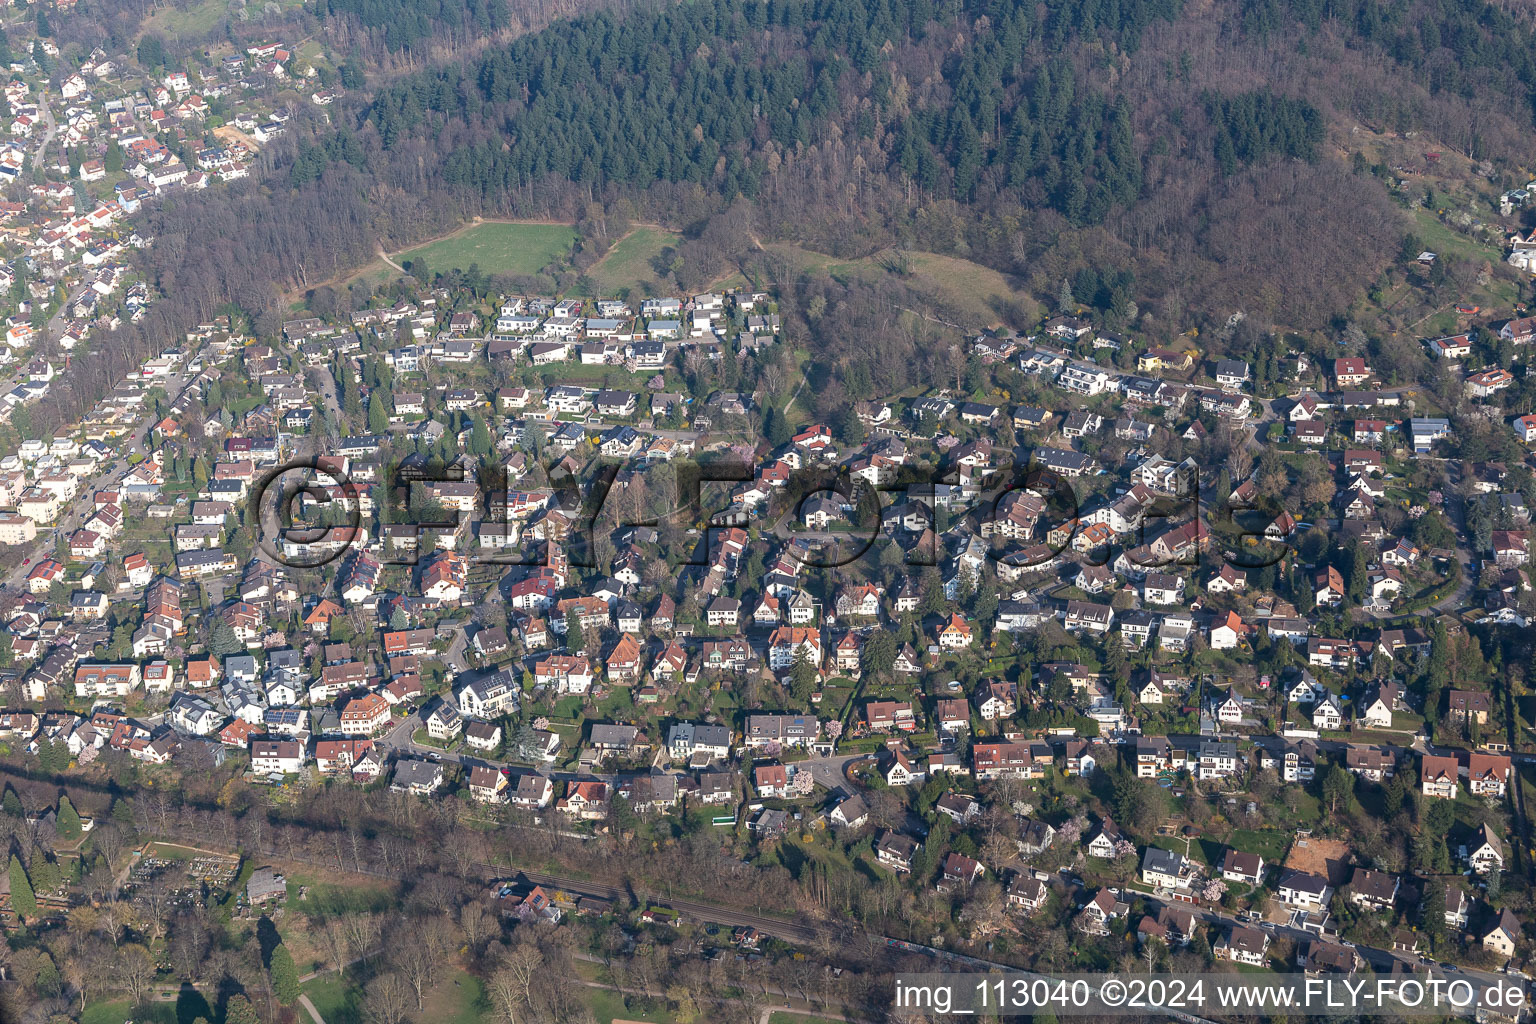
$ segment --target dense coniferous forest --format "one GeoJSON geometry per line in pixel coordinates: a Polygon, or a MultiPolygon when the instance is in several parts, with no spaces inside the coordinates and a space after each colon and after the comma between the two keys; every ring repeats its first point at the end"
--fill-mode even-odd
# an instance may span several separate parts
{"type": "Polygon", "coordinates": [[[1230,97],[1214,96],[1209,99],[1207,111],[1216,132],[1214,154],[1223,174],[1234,174],[1239,165],[1263,160],[1276,155],[1315,161],[1325,133],[1325,125],[1319,111],[1304,101],[1277,96],[1264,90],[1230,97]]]}
{"type": "MultiPolygon", "coordinates": [[[[726,200],[761,195],[764,179],[787,156],[825,139],[833,124],[877,143],[886,168],[926,195],[949,195],[964,201],[1016,188],[1079,224],[1102,221],[1111,208],[1135,200],[1141,183],[1129,104],[1080,81],[1070,61],[1058,58],[1031,71],[1033,52],[1097,29],[1132,48],[1149,20],[1175,16],[1176,4],[1047,4],[1041,19],[1032,7],[991,3],[942,13],[928,0],[906,0],[868,5],[850,0],[758,4],[734,0],[708,0],[653,13],[594,14],[557,33],[540,33],[484,57],[477,65],[428,72],[381,91],[368,115],[386,149],[433,127],[437,119],[504,121],[505,129],[448,155],[443,179],[494,198],[549,175],[598,186],[690,181],[710,186],[726,200]],[[942,59],[942,92],[921,103],[896,86],[897,48],[940,39],[971,16],[979,19],[973,44],[942,59]]],[[[1273,103],[1248,105],[1244,112],[1264,138],[1288,133],[1264,121],[1293,113],[1273,103]]]]}

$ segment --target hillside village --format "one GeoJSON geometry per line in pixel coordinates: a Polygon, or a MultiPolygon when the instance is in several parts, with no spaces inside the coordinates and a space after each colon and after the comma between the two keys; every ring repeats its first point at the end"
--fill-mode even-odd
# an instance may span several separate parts
{"type": "MultiPolygon", "coordinates": [[[[1334,971],[1422,956],[1484,969],[1522,963],[1530,941],[1507,909],[1526,892],[1527,823],[1514,760],[1529,742],[1511,683],[1492,670],[1530,619],[1530,470],[1521,459],[1458,459],[1456,422],[1352,356],[1318,368],[1292,353],[1292,395],[1256,394],[1249,364],[1136,344],[1072,315],[972,339],[965,387],[857,403],[839,423],[797,425],[736,386],[787,344],[772,295],[748,290],[628,301],[503,297],[488,309],[463,290],[436,287],[334,317],[295,318],[267,341],[211,321],[120,385],[73,433],[26,443],[0,461],[0,540],[16,552],[4,599],[10,702],[0,721],[11,754],[72,774],[155,779],[217,769],[258,787],[353,785],[593,834],[665,815],[693,816],[752,856],[786,842],[826,843],[907,889],[944,895],[935,928],[1000,952],[1058,920],[1111,964],[1117,936],[1239,963],[1334,971]],[[298,515],[275,533],[261,524],[273,497],[298,515]],[[679,467],[698,465],[706,480],[691,511],[679,467]]],[[[1519,318],[1425,343],[1489,409],[1488,356],[1527,350],[1536,322],[1519,318]]],[[[1514,451],[1536,436],[1528,416],[1500,422],[1514,451]]]]}
{"type": "MultiPolygon", "coordinates": [[[[136,213],[181,194],[245,178],[263,147],[285,135],[294,116],[320,118],[342,93],[337,73],[324,58],[266,41],[204,53],[202,62],[168,67],[161,48],[114,56],[99,48],[67,59],[50,39],[38,37],[11,51],[0,111],[0,294],[4,294],[4,346],[0,346],[1,404],[8,414],[43,399],[76,348],[125,324],[142,321],[153,296],[130,255],[155,241],[135,230],[136,213]]],[[[150,377],[161,371],[158,360],[145,369],[150,377]]]]}

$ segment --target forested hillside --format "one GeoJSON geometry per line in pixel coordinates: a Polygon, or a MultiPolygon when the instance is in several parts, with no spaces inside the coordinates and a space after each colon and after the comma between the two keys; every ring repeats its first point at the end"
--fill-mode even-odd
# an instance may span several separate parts
{"type": "Polygon", "coordinates": [[[498,212],[529,212],[548,201],[549,182],[575,183],[566,193],[583,202],[624,193],[675,206],[679,196],[751,201],[775,234],[849,257],[894,243],[965,255],[1007,272],[1036,276],[1064,240],[1136,267],[1143,308],[1177,292],[1179,309],[1246,310],[1301,326],[1320,322],[1349,302],[1395,250],[1402,231],[1369,167],[1344,173],[1326,142],[1328,124],[1343,132],[1360,120],[1431,132],[1474,158],[1517,164],[1531,120],[1533,72],[1528,25],[1476,0],[1413,4],[1273,2],[1188,11],[1171,2],[934,5],[927,0],[784,2],[704,0],[652,12],[595,13],[487,53],[476,63],[424,72],[380,91],[361,124],[391,156],[431,147],[442,182],[498,212]],[[1235,239],[1268,238],[1230,274],[1235,239]]]}
{"type": "MultiPolygon", "coordinates": [[[[722,266],[751,260],[781,288],[817,305],[833,401],[850,382],[891,388],[936,372],[922,330],[897,329],[889,310],[920,303],[895,280],[887,296],[804,279],[757,247],[781,241],[852,259],[895,246],[968,258],[1010,275],[1022,294],[1052,306],[1064,282],[1102,274],[1092,299],[1112,323],[1155,337],[1226,320],[1235,311],[1276,327],[1305,330],[1331,324],[1398,256],[1410,227],[1388,166],[1347,158],[1352,130],[1421,133],[1469,158],[1491,181],[1523,185],[1536,101],[1536,53],[1529,19],[1480,0],[1257,0],[1215,5],[1162,0],[1051,0],[1030,6],[978,0],[692,0],[650,8],[609,5],[480,51],[474,59],[379,81],[371,102],[335,110],[331,125],[271,148],[269,178],[231,196],[193,196],[154,215],[153,229],[186,245],[158,247],[148,256],[162,282],[197,282],[175,305],[203,317],[227,294],[254,313],[278,307],[277,290],[304,286],[370,258],[376,241],[402,248],[470,214],[548,217],[582,224],[581,258],[591,261],[612,241],[612,224],[658,220],[687,234],[673,266],[677,288],[702,287],[722,266]],[[314,211],[303,233],[326,252],[296,255],[283,231],[246,231],[232,253],[216,225],[261,221],[261,205],[314,211]]],[[[488,0],[455,5],[414,0],[330,0],[316,10],[329,33],[354,33],[369,55],[427,45],[437,30],[475,34],[538,16],[488,0]]]]}
{"type": "MultiPolygon", "coordinates": [[[[690,181],[709,185],[725,198],[760,196],[765,179],[794,154],[826,140],[834,128],[875,144],[884,170],[911,183],[924,196],[948,195],[966,201],[1016,188],[1079,223],[1101,221],[1111,208],[1136,199],[1141,183],[1128,99],[1081,80],[1070,59],[1060,55],[1034,68],[1033,52],[1060,47],[1094,27],[1125,48],[1134,48],[1147,22],[1176,14],[1176,4],[1097,5],[1053,1],[1039,20],[1031,7],[977,4],[950,18],[927,0],[869,4],[848,0],[808,4],[710,0],[620,18],[604,12],[519,41],[468,66],[418,76],[381,92],[369,115],[385,147],[433,127],[434,116],[503,124],[520,145],[506,147],[499,132],[460,149],[444,163],[447,182],[477,188],[490,199],[550,175],[595,185],[690,181]],[[908,57],[936,58],[934,93],[927,99],[912,94],[908,57]],[[967,16],[977,18],[968,47],[948,55],[931,52],[952,32],[965,32],[967,16]]],[[[1246,104],[1246,132],[1268,138],[1293,134],[1268,120],[1307,115],[1272,102],[1246,104]]]]}
{"type": "Polygon", "coordinates": [[[625,7],[634,0],[542,0],[512,3],[507,0],[326,0],[258,4],[230,0],[78,0],[50,29],[61,46],[75,43],[88,50],[96,45],[114,53],[135,53],[147,37],[174,62],[183,54],[231,42],[238,48],[275,39],[324,39],[327,49],[346,55],[352,65],[366,64],[384,74],[470,54],[598,7],[625,7]]]}
{"type": "Polygon", "coordinates": [[[508,25],[508,9],[505,0],[443,0],[404,2],[397,0],[321,0],[320,8],[323,18],[352,18],[363,30],[377,35],[387,50],[394,51],[414,47],[438,33],[455,29],[469,36],[492,34],[508,25]]]}

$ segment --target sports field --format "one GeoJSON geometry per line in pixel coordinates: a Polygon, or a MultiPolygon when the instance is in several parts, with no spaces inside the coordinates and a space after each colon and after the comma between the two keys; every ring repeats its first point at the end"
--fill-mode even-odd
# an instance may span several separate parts
{"type": "Polygon", "coordinates": [[[536,274],[549,264],[563,261],[576,237],[575,229],[569,225],[543,223],[481,222],[434,241],[393,256],[394,261],[403,266],[421,259],[431,271],[466,270],[474,264],[484,273],[536,274]]]}

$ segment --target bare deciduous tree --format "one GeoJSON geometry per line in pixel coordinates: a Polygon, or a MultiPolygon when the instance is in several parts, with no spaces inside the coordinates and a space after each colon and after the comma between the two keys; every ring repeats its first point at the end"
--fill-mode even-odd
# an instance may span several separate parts
{"type": "Polygon", "coordinates": [[[401,1024],[410,1019],[410,1008],[413,997],[412,988],[398,973],[386,972],[372,980],[366,987],[363,1002],[363,1014],[370,1024],[401,1024]]]}
{"type": "Polygon", "coordinates": [[[480,953],[485,943],[500,929],[495,917],[487,912],[483,904],[476,900],[463,905],[459,913],[459,924],[464,933],[470,952],[476,956],[480,953]]]}

